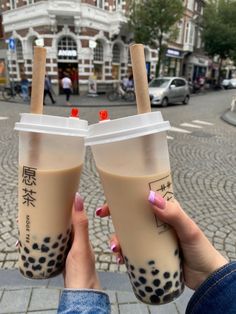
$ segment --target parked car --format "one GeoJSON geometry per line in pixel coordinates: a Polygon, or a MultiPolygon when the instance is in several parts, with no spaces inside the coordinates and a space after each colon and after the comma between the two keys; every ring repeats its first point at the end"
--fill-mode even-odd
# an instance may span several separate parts
{"type": "Polygon", "coordinates": [[[170,103],[175,103],[182,102],[183,104],[187,104],[189,103],[190,95],[190,91],[188,83],[184,78],[178,77],[160,77],[152,80],[149,84],[149,93],[151,104],[152,105],[160,105],[164,107],[165,107],[170,103]]]}
{"type": "Polygon", "coordinates": [[[222,81],[222,85],[225,89],[236,88],[236,78],[231,78],[233,79],[225,79],[222,81]]]}

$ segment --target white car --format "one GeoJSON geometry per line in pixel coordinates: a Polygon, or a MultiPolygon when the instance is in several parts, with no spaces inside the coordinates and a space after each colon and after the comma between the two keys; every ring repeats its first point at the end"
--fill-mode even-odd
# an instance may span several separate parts
{"type": "Polygon", "coordinates": [[[160,105],[164,107],[165,107],[170,103],[175,103],[182,102],[183,104],[187,104],[189,103],[190,95],[190,91],[188,83],[184,78],[178,77],[160,77],[152,80],[149,84],[149,93],[151,104],[152,106],[156,105],[160,105]]]}
{"type": "Polygon", "coordinates": [[[224,79],[222,82],[222,86],[226,89],[232,88],[236,88],[236,78],[231,78],[233,79],[224,79]]]}

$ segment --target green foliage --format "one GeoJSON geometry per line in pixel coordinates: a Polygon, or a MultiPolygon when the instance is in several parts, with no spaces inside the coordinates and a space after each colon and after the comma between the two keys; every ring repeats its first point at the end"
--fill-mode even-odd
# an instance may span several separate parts
{"type": "Polygon", "coordinates": [[[130,0],[130,8],[128,16],[129,21],[129,25],[134,35],[134,41],[138,43],[148,44],[157,48],[159,48],[157,69],[156,74],[157,76],[159,74],[159,70],[161,59],[165,51],[164,36],[170,38],[176,38],[178,34],[176,24],[180,19],[183,15],[184,9],[182,0],[130,0]]]}
{"type": "Polygon", "coordinates": [[[211,0],[206,6],[204,11],[203,22],[203,39],[205,47],[205,51],[211,56],[218,55],[222,60],[235,54],[236,46],[236,2],[232,0],[211,0]]]}

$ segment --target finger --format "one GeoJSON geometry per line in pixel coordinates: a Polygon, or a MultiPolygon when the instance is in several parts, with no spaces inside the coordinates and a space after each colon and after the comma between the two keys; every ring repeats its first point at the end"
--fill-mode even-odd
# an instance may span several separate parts
{"type": "Polygon", "coordinates": [[[121,247],[119,242],[118,239],[115,234],[111,236],[110,241],[110,248],[113,253],[120,253],[120,255],[122,254],[121,251],[121,247]]]}
{"type": "Polygon", "coordinates": [[[72,214],[73,235],[74,235],[73,245],[82,250],[86,250],[89,246],[88,224],[88,219],[86,214],[84,210],[84,206],[83,201],[81,197],[77,191],[75,198],[72,213],[72,214]]]}
{"type": "Polygon", "coordinates": [[[104,204],[104,205],[96,209],[96,215],[102,218],[105,217],[110,216],[110,212],[109,208],[107,204],[104,204]]]}
{"type": "Polygon", "coordinates": [[[149,195],[149,201],[153,206],[155,213],[156,217],[162,221],[172,226],[175,230],[181,242],[189,243],[190,241],[193,242],[200,240],[198,239],[203,236],[203,234],[199,227],[195,223],[184,211],[181,207],[179,203],[174,199],[170,201],[166,201],[160,194],[151,191],[149,195]]]}

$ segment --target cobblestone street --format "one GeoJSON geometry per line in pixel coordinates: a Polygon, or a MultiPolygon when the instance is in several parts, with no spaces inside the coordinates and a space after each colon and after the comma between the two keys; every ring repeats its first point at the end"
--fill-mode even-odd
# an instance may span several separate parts
{"type": "MultiPolygon", "coordinates": [[[[223,91],[192,97],[190,104],[186,106],[180,105],[170,106],[166,108],[153,108],[153,110],[161,110],[164,118],[169,120],[173,128],[168,133],[168,139],[175,195],[184,208],[195,220],[201,227],[217,249],[231,260],[236,260],[236,138],[236,128],[222,121],[220,117],[229,106],[234,91],[223,91]]],[[[0,102],[0,186],[0,268],[5,269],[17,268],[17,253],[15,245],[17,238],[17,168],[18,134],[13,131],[14,123],[19,120],[19,112],[28,112],[29,106],[21,104],[0,102]]],[[[86,158],[79,191],[84,198],[90,221],[90,236],[96,255],[96,265],[98,270],[116,272],[125,270],[124,266],[117,266],[115,259],[111,255],[108,243],[109,235],[114,231],[110,219],[95,218],[95,209],[102,204],[105,200],[90,149],[87,149],[86,158]]],[[[98,106],[89,106],[91,101],[95,104],[95,100],[79,98],[81,118],[93,123],[97,121],[97,113],[106,103],[98,100],[98,106]]],[[[115,105],[108,108],[112,119],[136,113],[134,105],[126,106],[115,105]]],[[[44,113],[65,116],[69,115],[69,108],[47,106],[44,113]]]]}

